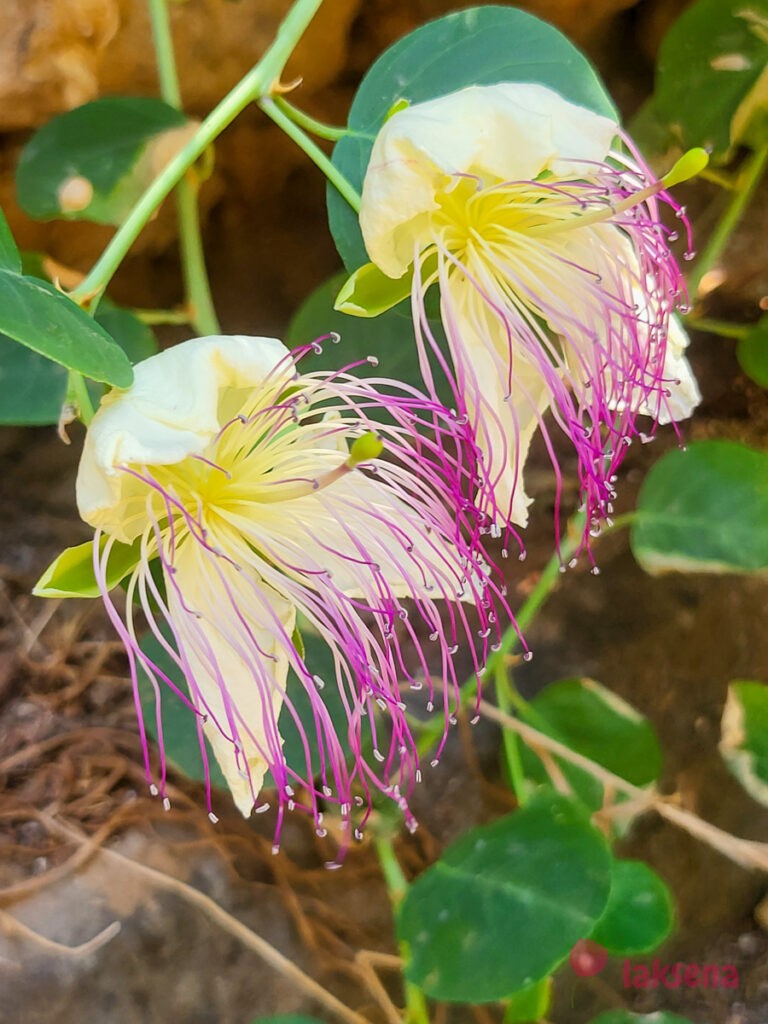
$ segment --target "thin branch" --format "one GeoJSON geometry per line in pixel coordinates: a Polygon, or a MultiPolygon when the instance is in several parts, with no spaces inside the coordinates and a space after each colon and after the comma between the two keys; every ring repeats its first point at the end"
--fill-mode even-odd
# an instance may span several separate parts
{"type": "Polygon", "coordinates": [[[92,841],[87,839],[74,829],[47,815],[40,816],[50,830],[75,842],[89,847],[89,855],[97,854],[147,879],[159,887],[175,894],[204,913],[207,917],[254,952],[268,965],[292,981],[298,987],[346,1024],[371,1024],[368,1018],[350,1009],[263,938],[224,910],[209,896],[184,882],[114,851],[102,847],[94,850],[92,841]]]}
{"type": "Polygon", "coordinates": [[[554,739],[507,714],[485,701],[480,701],[480,710],[486,717],[515,732],[533,747],[539,746],[584,770],[603,783],[637,800],[642,808],[656,810],[660,815],[708,845],[742,867],[768,872],[768,844],[743,839],[735,836],[705,821],[693,813],[677,806],[657,793],[644,790],[632,784],[554,739]]]}
{"type": "MultiPolygon", "coordinates": [[[[15,884],[0,890],[0,905],[8,905],[49,886],[64,877],[68,876],[88,861],[98,850],[116,825],[110,820],[89,838],[82,836],[70,830],[58,829],[59,833],[74,839],[79,845],[75,853],[64,862],[40,875],[15,884]]],[[[55,822],[44,812],[37,812],[34,816],[52,831],[57,831],[52,826],[55,822]]]]}
{"type": "Polygon", "coordinates": [[[389,1024],[402,1024],[402,1013],[392,1001],[374,969],[375,957],[365,950],[360,950],[355,957],[356,965],[362,978],[371,994],[376,1000],[389,1024]]]}
{"type": "Polygon", "coordinates": [[[95,951],[112,940],[121,931],[121,924],[117,920],[111,923],[91,939],[77,946],[71,946],[57,942],[35,931],[5,911],[0,910],[0,924],[9,935],[17,934],[39,946],[47,952],[74,958],[84,957],[95,951]]]}

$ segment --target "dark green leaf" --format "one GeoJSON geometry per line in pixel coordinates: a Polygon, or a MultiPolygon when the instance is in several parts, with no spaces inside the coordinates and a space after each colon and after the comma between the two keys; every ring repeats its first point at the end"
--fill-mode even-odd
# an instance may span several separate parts
{"type": "Polygon", "coordinates": [[[625,956],[649,952],[653,950],[670,935],[674,924],[674,914],[671,894],[667,886],[651,868],[639,861],[614,859],[610,895],[606,909],[589,938],[611,953],[625,956]]]}
{"type": "MultiPolygon", "coordinates": [[[[67,389],[67,373],[66,369],[4,335],[0,335],[0,424],[33,425],[57,424],[67,389]]],[[[100,304],[97,322],[106,329],[127,355],[132,364],[157,352],[156,340],[152,330],[128,311],[116,306],[104,299],[100,304]]],[[[101,387],[93,385],[93,401],[98,404],[101,387]]]]}
{"type": "Polygon", "coordinates": [[[720,750],[730,770],[755,800],[764,805],[768,805],[768,686],[760,682],[738,681],[730,684],[722,721],[722,734],[720,750]]]}
{"type": "Polygon", "coordinates": [[[29,215],[39,219],[58,217],[83,218],[103,223],[119,224],[160,168],[153,159],[151,144],[166,132],[181,128],[188,123],[183,114],[157,98],[122,96],[99,99],[56,117],[34,134],[22,152],[16,172],[16,180],[19,203],[29,215]]]}
{"type": "Polygon", "coordinates": [[[0,267],[15,273],[21,273],[21,256],[10,229],[4,214],[0,209],[0,267]]]}
{"type": "Polygon", "coordinates": [[[431,996],[440,1000],[478,1003],[503,999],[545,978],[565,958],[576,941],[589,933],[606,906],[610,887],[611,859],[606,840],[591,824],[579,804],[551,791],[541,790],[519,811],[471,831],[445,851],[440,859],[409,887],[398,916],[398,935],[411,952],[405,975],[431,996]]]}
{"type": "MultiPolygon", "coordinates": [[[[190,778],[205,782],[205,774],[195,713],[158,678],[165,755],[171,763],[190,778]]],[[[183,672],[154,635],[148,632],[141,640],[141,649],[154,665],[170,679],[184,694],[188,692],[183,672]]],[[[139,690],[146,732],[157,740],[157,696],[149,679],[140,669],[139,678],[139,690]]],[[[205,739],[211,785],[227,789],[226,782],[208,743],[205,739]]]]}
{"type": "Polygon", "coordinates": [[[33,426],[57,423],[67,391],[68,374],[65,368],[34,352],[4,335],[0,335],[0,424],[33,426]]]}
{"type": "MultiPolygon", "coordinates": [[[[657,780],[661,768],[661,751],[653,727],[647,719],[619,697],[595,681],[588,679],[569,679],[550,684],[530,701],[528,713],[523,712],[522,717],[530,724],[635,785],[648,786],[657,780]]],[[[603,805],[603,784],[582,769],[555,758],[559,768],[574,791],[590,810],[597,810],[603,805]]],[[[548,776],[540,760],[526,747],[521,750],[526,776],[537,782],[545,782],[548,776]]]]}
{"type": "Polygon", "coordinates": [[[739,363],[744,372],[754,381],[762,387],[768,388],[768,315],[764,315],[748,332],[738,343],[736,352],[739,363]]]}
{"type": "Polygon", "coordinates": [[[530,703],[537,717],[529,720],[531,725],[543,718],[548,726],[549,734],[565,743],[574,750],[637,786],[646,786],[657,780],[661,769],[661,750],[651,723],[629,704],[596,681],[586,678],[575,678],[555,682],[544,688],[530,703]]]}
{"type": "Polygon", "coordinates": [[[631,541],[635,558],[648,573],[657,573],[672,570],[695,572],[753,572],[768,569],[768,455],[735,442],[719,440],[696,442],[685,451],[675,450],[667,453],[651,469],[640,492],[636,518],[632,526],[631,541]]]}
{"type": "MultiPolygon", "coordinates": [[[[414,104],[446,95],[472,85],[488,85],[503,82],[541,83],[559,92],[566,99],[606,115],[615,117],[615,109],[588,60],[556,29],[533,16],[515,8],[489,4],[457,12],[425,24],[387,49],[366,73],[350,109],[349,126],[353,134],[342,139],[333,150],[333,162],[357,190],[361,189],[375,136],[396,102],[404,98],[414,104]]],[[[367,261],[357,216],[330,184],[327,193],[330,228],[339,252],[350,273],[367,261]]]]}
{"type": "Polygon", "coordinates": [[[32,277],[23,277],[6,270],[0,270],[0,332],[53,361],[95,380],[120,387],[127,387],[132,381],[132,368],[124,352],[106,332],[86,313],[49,283],[32,277]]]}
{"type": "Polygon", "coordinates": [[[157,340],[151,328],[128,310],[120,307],[105,298],[101,300],[95,318],[98,323],[105,329],[124,351],[131,363],[135,364],[155,354],[158,350],[157,340]]]}
{"type": "Polygon", "coordinates": [[[697,0],[682,13],[662,41],[658,59],[654,106],[661,118],[673,127],[684,148],[699,146],[710,149],[716,159],[726,160],[734,144],[744,142],[759,146],[765,134],[765,117],[768,106],[766,67],[768,60],[768,0],[697,0]]]}
{"type": "Polygon", "coordinates": [[[653,96],[641,106],[628,125],[630,135],[652,167],[661,175],[669,169],[682,152],[682,147],[671,126],[656,108],[653,96]]]}

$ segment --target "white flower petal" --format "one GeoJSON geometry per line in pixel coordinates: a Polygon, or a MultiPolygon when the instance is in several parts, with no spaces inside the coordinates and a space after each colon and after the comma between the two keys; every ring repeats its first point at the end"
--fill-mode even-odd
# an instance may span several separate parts
{"type": "Polygon", "coordinates": [[[136,365],[131,388],[113,391],[106,395],[88,430],[78,472],[76,489],[78,508],[84,521],[104,528],[122,541],[130,541],[141,532],[144,523],[127,524],[127,501],[145,492],[146,488],[118,468],[125,465],[166,465],[179,462],[189,455],[202,452],[221,427],[238,410],[243,390],[259,385],[288,354],[287,348],[277,339],[239,336],[211,336],[192,340],[162,352],[136,365]]]}
{"type": "Polygon", "coordinates": [[[545,86],[526,83],[503,83],[491,86],[472,86],[443,97],[414,105],[396,113],[383,126],[375,142],[363,186],[360,224],[369,256],[384,273],[394,278],[400,277],[414,260],[414,244],[421,246],[431,239],[423,237],[428,213],[437,209],[435,193],[445,189],[453,175],[474,175],[486,185],[505,181],[532,180],[548,169],[556,174],[580,176],[591,162],[604,161],[617,131],[617,122],[569,102],[545,86]]]}
{"type": "Polygon", "coordinates": [[[664,364],[664,376],[669,382],[667,386],[670,393],[661,406],[658,413],[659,423],[664,424],[678,421],[691,416],[695,408],[700,404],[702,396],[690,365],[684,354],[690,340],[679,318],[673,314],[670,318],[666,354],[664,364]]]}

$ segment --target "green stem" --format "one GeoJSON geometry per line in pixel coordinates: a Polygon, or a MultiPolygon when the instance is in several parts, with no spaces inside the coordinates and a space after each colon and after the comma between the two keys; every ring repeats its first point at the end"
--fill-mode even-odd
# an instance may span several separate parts
{"type": "Polygon", "coordinates": [[[153,309],[133,308],[129,311],[142,322],[149,325],[171,324],[180,325],[186,325],[191,323],[191,313],[185,309],[153,309]]]}
{"type": "Polygon", "coordinates": [[[699,172],[698,177],[717,185],[727,191],[734,191],[737,187],[737,182],[734,175],[718,171],[709,166],[699,172]]]}
{"type": "Polygon", "coordinates": [[[745,336],[750,330],[750,326],[737,324],[712,318],[691,316],[687,316],[684,320],[686,327],[728,338],[739,339],[745,336]]]}
{"type": "Polygon", "coordinates": [[[350,134],[348,128],[340,128],[328,125],[314,118],[310,115],[291,104],[284,96],[274,95],[272,99],[278,109],[293,121],[296,125],[320,138],[330,141],[335,142],[350,134]]]}
{"type": "Polygon", "coordinates": [[[215,139],[248,104],[266,94],[283,69],[294,48],[323,0],[296,0],[281,24],[275,40],[259,61],[222,100],[201,124],[195,135],[175,156],[145,191],[84,280],[71,294],[75,301],[86,302],[90,297],[103,291],[125,256],[156,208],[179,182],[187,171],[215,139]]]}
{"type": "Polygon", "coordinates": [[[738,184],[707,244],[697,262],[689,281],[690,294],[695,300],[702,279],[718,261],[751,200],[768,163],[768,146],[764,146],[749,157],[738,177],[738,184]]]}
{"type": "MultiPolygon", "coordinates": [[[[184,176],[177,185],[176,194],[183,276],[192,325],[202,335],[219,334],[220,329],[211,294],[203,249],[196,189],[189,176],[184,176]]],[[[181,110],[182,103],[173,45],[167,0],[148,0],[162,97],[169,104],[181,110]]]]}
{"type": "MultiPolygon", "coordinates": [[[[379,837],[374,840],[376,851],[386,885],[391,906],[395,915],[407,892],[408,884],[396,856],[392,842],[389,838],[379,837]]],[[[406,1006],[403,1024],[429,1024],[429,1012],[425,995],[419,988],[403,978],[406,1006]]],[[[403,960],[409,959],[409,952],[406,943],[400,943],[400,954],[403,960]]]]}
{"type": "Polygon", "coordinates": [[[86,427],[90,425],[94,415],[94,408],[83,375],[71,369],[68,374],[67,400],[77,407],[78,417],[86,427]]]}
{"type": "MultiPolygon", "coordinates": [[[[522,806],[525,802],[527,797],[525,781],[525,775],[522,763],[518,736],[509,730],[504,730],[502,736],[504,755],[512,785],[518,804],[522,806]]],[[[495,689],[498,706],[506,714],[511,714],[513,710],[513,704],[509,676],[507,668],[503,662],[497,662],[494,672],[495,689]]]]}
{"type": "Polygon", "coordinates": [[[178,109],[182,109],[182,101],[175,60],[169,14],[166,0],[148,0],[149,9],[161,94],[166,103],[178,109]]]}
{"type": "Polygon", "coordinates": [[[361,196],[333,164],[330,159],[310,137],[289,117],[284,113],[271,97],[260,100],[259,106],[305,153],[325,175],[355,212],[359,213],[361,206],[361,196]]]}
{"type": "Polygon", "coordinates": [[[185,289],[189,310],[188,314],[195,329],[203,336],[220,334],[221,330],[214,306],[206,267],[200,227],[197,193],[197,189],[188,178],[184,178],[179,184],[176,191],[183,273],[185,284],[185,289]]]}

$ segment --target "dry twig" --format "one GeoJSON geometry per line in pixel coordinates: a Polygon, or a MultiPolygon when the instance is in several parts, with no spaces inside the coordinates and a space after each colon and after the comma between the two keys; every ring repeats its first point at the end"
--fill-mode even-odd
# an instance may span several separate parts
{"type": "Polygon", "coordinates": [[[97,855],[118,864],[123,868],[145,877],[159,887],[171,892],[197,908],[220,927],[235,937],[259,956],[266,963],[289,979],[339,1019],[347,1024],[372,1024],[367,1018],[349,1008],[269,943],[219,906],[214,900],[199,890],[163,872],[137,862],[115,851],[96,845],[95,838],[88,839],[76,830],[45,814],[40,814],[41,818],[49,829],[86,849],[89,853],[81,861],[97,855]]]}
{"type": "Polygon", "coordinates": [[[606,785],[633,798],[643,810],[655,810],[662,816],[713,848],[741,867],[768,872],[768,844],[747,840],[734,836],[671,802],[654,791],[647,791],[630,783],[563,744],[502,711],[485,701],[480,701],[481,712],[502,726],[518,734],[529,745],[542,748],[581,768],[606,785]]]}

